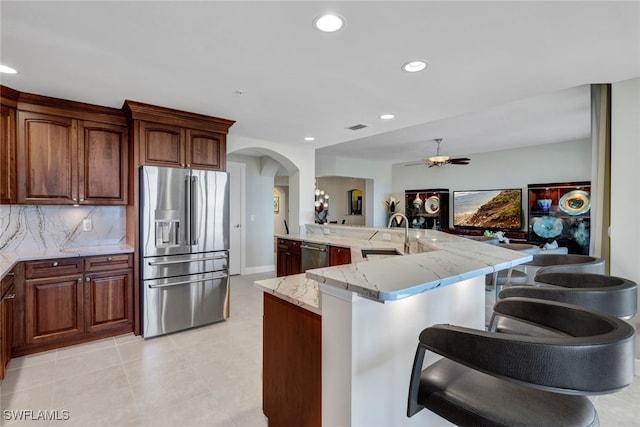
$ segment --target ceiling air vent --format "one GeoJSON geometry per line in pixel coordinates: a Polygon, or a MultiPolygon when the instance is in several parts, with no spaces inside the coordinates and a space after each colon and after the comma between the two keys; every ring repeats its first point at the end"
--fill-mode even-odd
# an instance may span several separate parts
{"type": "Polygon", "coordinates": [[[367,127],[370,125],[362,124],[359,124],[355,125],[352,126],[346,128],[354,131],[359,130],[367,127]]]}

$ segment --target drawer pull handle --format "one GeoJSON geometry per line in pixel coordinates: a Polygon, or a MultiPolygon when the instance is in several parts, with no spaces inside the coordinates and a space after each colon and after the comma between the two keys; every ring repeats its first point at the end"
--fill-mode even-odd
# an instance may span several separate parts
{"type": "Polygon", "coordinates": [[[5,299],[15,299],[16,295],[14,292],[13,294],[9,294],[5,296],[5,299]]]}
{"type": "Polygon", "coordinates": [[[57,267],[58,266],[58,262],[56,261],[55,260],[52,264],[53,267],[57,267]]]}

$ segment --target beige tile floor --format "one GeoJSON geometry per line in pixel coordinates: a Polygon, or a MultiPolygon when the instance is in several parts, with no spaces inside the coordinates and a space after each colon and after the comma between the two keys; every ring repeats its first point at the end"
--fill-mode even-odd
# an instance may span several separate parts
{"type": "MultiPolygon", "coordinates": [[[[0,424],[8,426],[186,426],[267,427],[267,422],[261,411],[261,378],[262,294],[252,284],[254,280],[272,277],[272,273],[247,276],[234,276],[231,281],[231,318],[224,322],[192,330],[147,340],[130,335],[13,359],[6,378],[0,386],[0,424]],[[20,422],[6,419],[5,410],[32,410],[34,418],[39,410],[57,410],[61,419],[68,412],[70,420],[20,422]]],[[[603,427],[640,426],[640,381],[635,381],[629,388],[617,394],[597,397],[595,401],[603,427]]]]}

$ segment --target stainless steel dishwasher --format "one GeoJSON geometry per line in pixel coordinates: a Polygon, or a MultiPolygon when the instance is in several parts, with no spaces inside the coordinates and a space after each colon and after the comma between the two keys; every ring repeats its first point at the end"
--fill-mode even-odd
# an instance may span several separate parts
{"type": "Polygon", "coordinates": [[[329,245],[305,242],[301,246],[302,270],[303,272],[309,269],[325,267],[329,266],[330,260],[329,245]]]}

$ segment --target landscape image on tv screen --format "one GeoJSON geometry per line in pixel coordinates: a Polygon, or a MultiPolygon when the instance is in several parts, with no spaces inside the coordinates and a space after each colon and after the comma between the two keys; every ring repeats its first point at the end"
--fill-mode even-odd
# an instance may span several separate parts
{"type": "Polygon", "coordinates": [[[522,189],[506,189],[504,190],[453,191],[453,202],[454,226],[493,229],[502,229],[519,230],[522,226],[522,189]]]}

